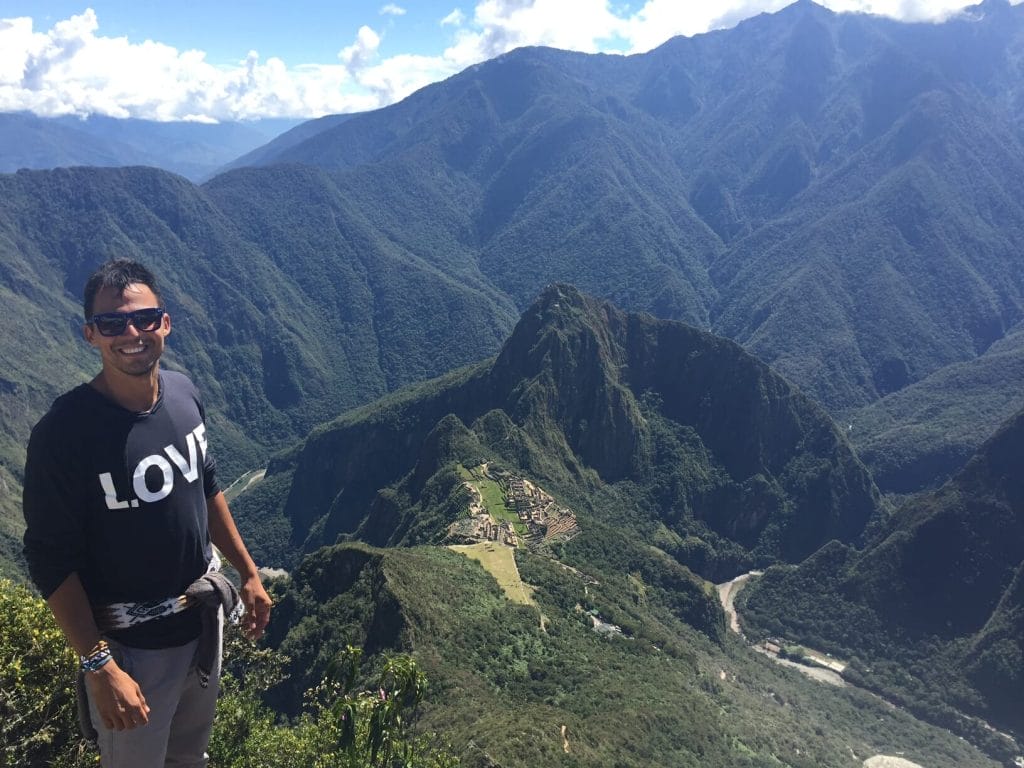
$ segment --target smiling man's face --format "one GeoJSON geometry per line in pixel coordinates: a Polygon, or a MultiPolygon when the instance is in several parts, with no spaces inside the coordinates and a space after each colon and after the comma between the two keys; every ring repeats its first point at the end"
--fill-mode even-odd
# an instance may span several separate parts
{"type": "MultiPolygon", "coordinates": [[[[151,331],[141,331],[130,322],[119,336],[104,336],[91,324],[86,324],[83,329],[84,338],[101,353],[104,371],[130,376],[144,376],[149,374],[156,365],[164,349],[165,339],[171,328],[169,315],[164,314],[158,327],[151,331]]],[[[95,315],[112,312],[128,312],[160,306],[158,298],[148,286],[140,283],[129,284],[120,294],[115,288],[104,288],[96,294],[92,308],[95,315]]]]}

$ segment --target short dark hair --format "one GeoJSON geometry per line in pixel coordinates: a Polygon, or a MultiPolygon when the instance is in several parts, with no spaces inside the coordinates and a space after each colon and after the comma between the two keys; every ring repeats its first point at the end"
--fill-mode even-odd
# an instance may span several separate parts
{"type": "Polygon", "coordinates": [[[90,276],[86,282],[83,294],[83,306],[86,322],[93,316],[93,307],[96,295],[102,290],[108,288],[116,289],[120,295],[130,284],[141,284],[147,286],[161,301],[161,294],[154,275],[148,268],[136,261],[126,258],[114,258],[100,265],[90,276]]]}

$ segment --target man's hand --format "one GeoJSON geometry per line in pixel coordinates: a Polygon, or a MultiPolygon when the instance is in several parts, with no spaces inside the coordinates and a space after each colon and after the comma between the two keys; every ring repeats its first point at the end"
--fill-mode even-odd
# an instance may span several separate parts
{"type": "Polygon", "coordinates": [[[213,543],[236,569],[242,580],[240,592],[245,611],[242,621],[242,630],[250,639],[255,640],[261,637],[268,623],[272,601],[262,585],[257,569],[237,530],[223,493],[218,491],[215,495],[207,499],[207,505],[210,537],[213,543]]]}
{"type": "Polygon", "coordinates": [[[241,623],[242,631],[252,640],[257,640],[262,636],[269,621],[272,601],[264,588],[258,574],[245,580],[242,584],[240,593],[245,610],[241,623]]]}
{"type": "Polygon", "coordinates": [[[106,728],[120,731],[132,729],[147,723],[150,710],[138,684],[112,660],[96,671],[84,673],[89,690],[90,697],[95,705],[106,728]]]}

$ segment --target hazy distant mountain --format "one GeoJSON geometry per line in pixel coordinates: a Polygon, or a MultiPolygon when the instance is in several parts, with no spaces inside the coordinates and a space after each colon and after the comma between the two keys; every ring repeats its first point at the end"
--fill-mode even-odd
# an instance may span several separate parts
{"type": "Polygon", "coordinates": [[[104,116],[44,118],[28,113],[0,113],[0,172],[11,172],[21,169],[43,169],[77,166],[121,166],[148,165],[173,172],[195,181],[207,178],[229,161],[262,145],[301,121],[290,119],[267,119],[237,123],[206,124],[189,122],[159,122],[135,119],[118,119],[104,116]]]}
{"type": "Polygon", "coordinates": [[[279,154],[321,132],[350,119],[355,114],[329,115],[328,116],[303,122],[285,131],[267,143],[262,145],[222,166],[218,171],[225,172],[232,169],[256,165],[263,165],[273,161],[279,154]]]}

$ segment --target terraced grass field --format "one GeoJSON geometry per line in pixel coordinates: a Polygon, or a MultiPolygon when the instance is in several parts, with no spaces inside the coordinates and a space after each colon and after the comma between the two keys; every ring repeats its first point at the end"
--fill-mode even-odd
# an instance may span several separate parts
{"type": "Polygon", "coordinates": [[[508,598],[513,602],[525,605],[537,605],[532,598],[532,588],[522,582],[515,560],[513,548],[490,542],[484,542],[470,545],[451,545],[451,549],[479,562],[496,580],[508,598]]]}

